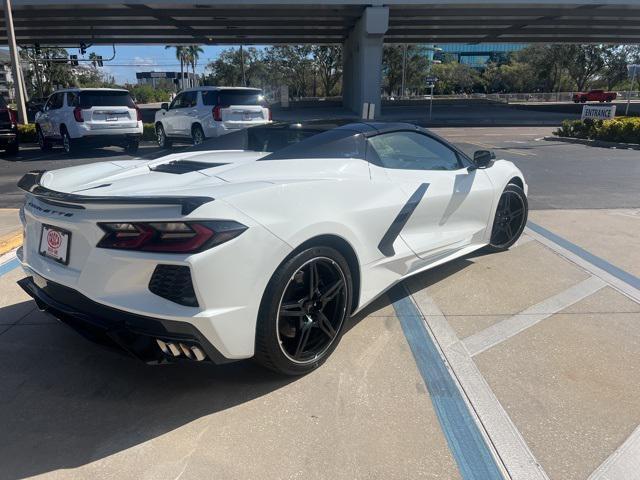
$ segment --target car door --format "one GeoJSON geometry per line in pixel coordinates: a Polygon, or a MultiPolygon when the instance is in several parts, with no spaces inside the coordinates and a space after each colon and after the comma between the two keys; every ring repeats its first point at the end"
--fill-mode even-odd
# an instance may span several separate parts
{"type": "Polygon", "coordinates": [[[191,130],[193,123],[198,120],[197,102],[198,96],[198,91],[189,91],[184,93],[184,97],[182,102],[183,106],[183,113],[181,116],[180,127],[180,135],[185,136],[191,136],[191,130]]]}
{"type": "Polygon", "coordinates": [[[64,121],[63,114],[64,116],[64,107],[65,92],[59,92],[54,94],[52,103],[51,107],[49,111],[49,124],[50,132],[47,136],[58,138],[61,136],[60,130],[60,126],[64,121]]]}
{"type": "Polygon", "coordinates": [[[440,140],[419,131],[397,131],[368,138],[368,159],[370,156],[372,178],[386,178],[400,185],[407,197],[402,220],[406,221],[399,234],[417,256],[424,260],[435,261],[469,245],[481,242],[489,221],[494,196],[492,182],[483,170],[468,169],[469,161],[463,155],[440,140]]]}
{"type": "Polygon", "coordinates": [[[183,112],[182,101],[183,103],[184,93],[180,93],[174,98],[169,107],[169,110],[165,114],[163,119],[163,123],[165,128],[166,134],[170,136],[175,136],[179,134],[180,129],[179,127],[180,117],[183,112]]]}
{"type": "Polygon", "coordinates": [[[43,108],[42,111],[38,117],[37,122],[45,137],[50,137],[51,135],[50,116],[50,112],[55,94],[50,95],[43,108]]]}

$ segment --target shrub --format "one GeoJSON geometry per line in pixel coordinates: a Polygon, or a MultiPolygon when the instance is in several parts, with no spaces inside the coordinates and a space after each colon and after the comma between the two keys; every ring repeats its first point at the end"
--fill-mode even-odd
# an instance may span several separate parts
{"type": "Polygon", "coordinates": [[[609,120],[594,120],[588,119],[571,121],[567,120],[563,122],[560,128],[553,133],[557,136],[588,139],[614,142],[631,143],[636,143],[640,144],[640,118],[622,117],[609,120]]]}
{"type": "Polygon", "coordinates": [[[155,125],[152,123],[145,123],[143,126],[143,131],[142,140],[152,140],[150,141],[156,140],[155,125]]]}
{"type": "Polygon", "coordinates": [[[37,138],[35,124],[28,124],[24,125],[18,125],[19,139],[21,143],[32,143],[37,141],[37,138]]]}

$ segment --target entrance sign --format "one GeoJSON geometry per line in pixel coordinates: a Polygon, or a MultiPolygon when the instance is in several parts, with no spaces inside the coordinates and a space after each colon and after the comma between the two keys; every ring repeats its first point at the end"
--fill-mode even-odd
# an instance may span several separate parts
{"type": "Polygon", "coordinates": [[[605,106],[600,106],[584,105],[583,107],[581,119],[607,120],[615,118],[616,107],[615,105],[605,106]]]}

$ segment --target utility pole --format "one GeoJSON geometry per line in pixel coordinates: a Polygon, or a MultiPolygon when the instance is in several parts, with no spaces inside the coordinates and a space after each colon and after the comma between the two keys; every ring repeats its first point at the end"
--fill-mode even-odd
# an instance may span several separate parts
{"type": "Polygon", "coordinates": [[[19,124],[25,124],[28,122],[25,102],[25,93],[23,89],[22,70],[20,66],[20,61],[15,38],[15,33],[13,24],[11,0],[3,0],[6,30],[10,53],[13,80],[18,117],[19,124]]]}

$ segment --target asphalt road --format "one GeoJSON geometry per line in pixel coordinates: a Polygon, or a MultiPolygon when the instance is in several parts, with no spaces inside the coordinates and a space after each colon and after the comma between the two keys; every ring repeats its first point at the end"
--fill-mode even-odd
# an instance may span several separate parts
{"type": "MultiPolygon", "coordinates": [[[[451,141],[470,154],[479,149],[492,149],[498,157],[513,161],[524,173],[530,188],[530,205],[532,209],[634,208],[640,206],[640,153],[632,150],[609,149],[541,140],[552,133],[552,127],[484,127],[470,128],[448,127],[432,129],[437,133],[451,141]]],[[[4,158],[0,158],[0,208],[17,207],[21,204],[22,196],[16,184],[20,177],[29,170],[40,169],[48,170],[97,162],[132,158],[117,147],[84,151],[69,157],[59,149],[49,153],[42,153],[35,147],[22,148],[21,154],[10,161],[4,158]]],[[[149,141],[141,146],[138,156],[150,159],[159,157],[166,153],[149,141]]],[[[217,148],[229,147],[217,141],[213,141],[217,148]]],[[[175,152],[186,147],[178,147],[171,150],[175,152]]]]}

